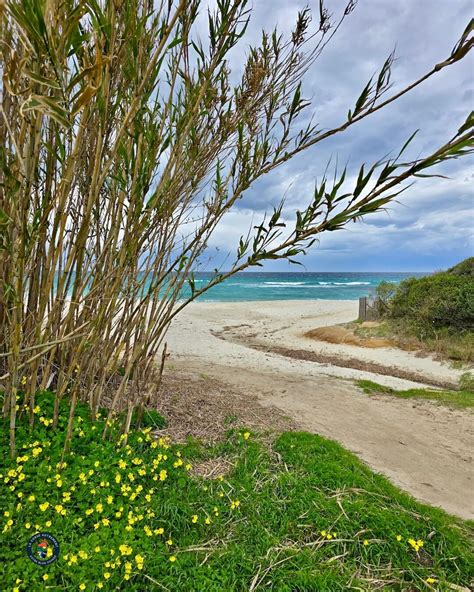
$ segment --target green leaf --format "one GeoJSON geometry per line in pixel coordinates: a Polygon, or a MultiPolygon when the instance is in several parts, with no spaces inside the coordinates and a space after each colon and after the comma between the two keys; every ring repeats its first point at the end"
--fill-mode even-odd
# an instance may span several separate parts
{"type": "Polygon", "coordinates": [[[167,48],[168,50],[171,49],[179,44],[183,41],[183,38],[181,37],[176,37],[168,46],[167,48]]]}

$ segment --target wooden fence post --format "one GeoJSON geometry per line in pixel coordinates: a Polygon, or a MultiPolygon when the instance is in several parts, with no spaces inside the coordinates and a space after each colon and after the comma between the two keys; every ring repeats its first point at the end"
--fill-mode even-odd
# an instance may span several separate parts
{"type": "Polygon", "coordinates": [[[367,297],[360,297],[359,300],[359,320],[364,321],[366,320],[367,316],[367,297]]]}

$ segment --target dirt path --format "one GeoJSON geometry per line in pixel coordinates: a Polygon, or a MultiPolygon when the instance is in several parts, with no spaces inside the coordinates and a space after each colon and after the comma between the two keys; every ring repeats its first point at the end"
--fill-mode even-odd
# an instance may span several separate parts
{"type": "MultiPolygon", "coordinates": [[[[307,328],[316,321],[301,322],[304,306],[300,304],[293,314],[300,319],[300,323],[291,320],[290,309],[271,316],[271,311],[253,306],[248,308],[221,304],[214,306],[200,304],[189,308],[173,327],[169,336],[170,362],[172,368],[215,378],[255,396],[262,406],[273,406],[284,412],[303,428],[336,440],[355,453],[373,468],[419,499],[466,519],[474,519],[473,488],[473,462],[474,426],[471,414],[435,405],[425,401],[402,400],[386,396],[369,397],[361,392],[349,378],[364,377],[398,388],[414,384],[404,379],[304,360],[296,359],[248,346],[244,339],[271,339],[272,344],[301,345],[300,324],[307,328]],[[293,335],[294,342],[283,337],[285,331],[293,335]],[[228,337],[222,340],[222,329],[228,337]],[[267,333],[260,332],[264,324],[267,333]],[[287,319],[285,324],[280,324],[283,317],[287,319]]],[[[404,356],[412,356],[413,365],[407,369],[418,372],[421,383],[423,369],[430,378],[449,380],[453,375],[451,371],[430,360],[419,360],[412,354],[402,352],[404,356]]],[[[318,317],[319,326],[350,320],[351,308],[343,309],[339,303],[318,317]]],[[[352,347],[351,354],[364,358],[371,353],[357,352],[360,348],[352,347]]],[[[387,353],[387,361],[399,363],[400,359],[387,353]]]]}

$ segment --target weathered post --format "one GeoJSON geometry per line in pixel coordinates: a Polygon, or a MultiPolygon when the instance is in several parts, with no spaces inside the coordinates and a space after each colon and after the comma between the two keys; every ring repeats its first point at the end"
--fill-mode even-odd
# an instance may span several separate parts
{"type": "Polygon", "coordinates": [[[358,317],[360,321],[365,321],[367,317],[367,297],[360,297],[359,300],[359,317],[358,317]]]}

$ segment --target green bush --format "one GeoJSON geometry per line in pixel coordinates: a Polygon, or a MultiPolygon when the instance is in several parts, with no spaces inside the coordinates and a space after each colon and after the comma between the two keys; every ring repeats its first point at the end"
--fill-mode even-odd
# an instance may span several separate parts
{"type": "Polygon", "coordinates": [[[462,390],[474,393],[474,374],[470,372],[466,372],[461,375],[459,382],[459,385],[462,390]]]}
{"type": "Polygon", "coordinates": [[[408,322],[409,324],[420,337],[430,337],[436,334],[437,330],[445,328],[458,331],[470,330],[474,329],[474,284],[472,278],[467,275],[458,275],[447,272],[441,272],[433,275],[421,278],[410,278],[402,282],[391,301],[390,316],[395,319],[402,319],[408,322]]]}
{"type": "Polygon", "coordinates": [[[474,257],[471,257],[464,260],[448,270],[448,272],[452,274],[459,275],[474,277],[474,257]]]}
{"type": "Polygon", "coordinates": [[[376,304],[377,310],[380,316],[387,316],[390,311],[391,302],[393,298],[396,293],[398,287],[396,283],[387,281],[383,281],[376,287],[376,304]]]}

